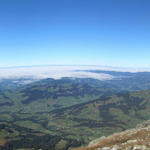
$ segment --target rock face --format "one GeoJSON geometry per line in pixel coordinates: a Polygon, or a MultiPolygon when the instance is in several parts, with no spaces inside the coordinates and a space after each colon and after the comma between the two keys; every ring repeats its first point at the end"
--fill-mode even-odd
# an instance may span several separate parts
{"type": "Polygon", "coordinates": [[[110,136],[106,137],[102,137],[93,141],[91,141],[89,145],[87,147],[83,147],[75,149],[76,150],[150,150],[150,120],[149,120],[147,121],[146,121],[142,124],[137,125],[135,129],[126,130],[126,131],[120,133],[116,133],[110,136]]]}

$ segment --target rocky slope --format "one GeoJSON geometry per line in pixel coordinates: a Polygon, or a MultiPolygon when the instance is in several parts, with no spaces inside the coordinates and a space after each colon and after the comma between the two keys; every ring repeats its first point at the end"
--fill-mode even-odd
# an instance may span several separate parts
{"type": "Polygon", "coordinates": [[[150,120],[149,120],[147,121],[146,121],[142,124],[137,125],[136,128],[128,130],[125,131],[120,133],[116,133],[110,136],[106,137],[100,137],[100,138],[90,142],[88,146],[86,147],[81,147],[73,150],[150,150],[150,120]]]}

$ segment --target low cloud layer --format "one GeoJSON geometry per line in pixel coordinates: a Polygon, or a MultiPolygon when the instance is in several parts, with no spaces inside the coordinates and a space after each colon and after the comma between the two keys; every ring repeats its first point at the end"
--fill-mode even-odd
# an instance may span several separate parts
{"type": "Polygon", "coordinates": [[[42,67],[28,67],[10,68],[6,68],[0,69],[0,77],[1,79],[15,78],[30,78],[39,79],[50,78],[59,79],[63,77],[67,77],[82,78],[92,78],[102,80],[109,80],[113,78],[114,77],[108,74],[101,73],[101,74],[89,72],[83,71],[86,70],[97,70],[99,69],[94,67],[80,66],[44,66],[42,67]]]}
{"type": "MultiPolygon", "coordinates": [[[[39,79],[50,78],[59,79],[63,77],[67,77],[82,78],[92,78],[102,80],[108,80],[113,79],[113,76],[108,74],[100,73],[87,72],[84,70],[96,70],[119,71],[124,72],[126,71],[131,72],[135,72],[144,71],[144,70],[129,68],[117,68],[109,67],[91,66],[41,66],[37,67],[23,67],[5,68],[0,68],[0,79],[13,78],[28,78],[39,79]]],[[[146,71],[148,71],[147,69],[146,71]]]]}

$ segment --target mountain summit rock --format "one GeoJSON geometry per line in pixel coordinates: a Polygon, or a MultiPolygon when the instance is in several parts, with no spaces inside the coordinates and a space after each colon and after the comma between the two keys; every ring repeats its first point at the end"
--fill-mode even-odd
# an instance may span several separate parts
{"type": "Polygon", "coordinates": [[[93,141],[91,141],[87,147],[81,147],[73,150],[150,150],[150,120],[147,120],[149,121],[146,121],[142,124],[138,124],[135,129],[126,130],[122,132],[118,133],[115,133],[107,137],[102,137],[93,141]]]}

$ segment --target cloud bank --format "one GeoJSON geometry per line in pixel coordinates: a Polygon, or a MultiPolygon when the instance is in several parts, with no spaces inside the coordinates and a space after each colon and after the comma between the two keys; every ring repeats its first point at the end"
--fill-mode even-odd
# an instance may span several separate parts
{"type": "Polygon", "coordinates": [[[35,66],[32,67],[22,67],[4,68],[0,68],[0,79],[17,78],[26,78],[39,79],[50,78],[59,79],[63,77],[83,78],[90,78],[102,80],[110,80],[114,78],[113,76],[108,74],[102,73],[98,73],[88,72],[84,70],[98,70],[111,71],[130,72],[135,72],[150,71],[148,70],[141,69],[125,68],[119,68],[109,67],[91,66],[35,66]]]}
{"type": "Polygon", "coordinates": [[[86,70],[95,70],[99,69],[94,67],[80,66],[44,66],[42,67],[26,67],[2,68],[0,70],[0,77],[1,79],[16,78],[28,78],[39,79],[50,78],[59,79],[63,77],[83,78],[90,78],[102,80],[109,80],[113,78],[114,77],[108,74],[101,73],[101,74],[89,72],[83,71],[86,70]]]}

